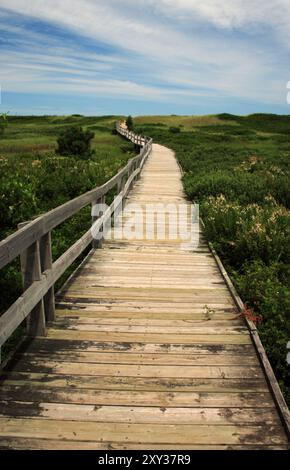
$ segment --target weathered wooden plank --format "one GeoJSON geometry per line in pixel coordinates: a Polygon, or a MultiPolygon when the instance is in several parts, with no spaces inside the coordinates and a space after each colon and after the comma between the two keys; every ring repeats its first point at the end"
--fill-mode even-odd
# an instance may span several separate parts
{"type": "MultiPolygon", "coordinates": [[[[115,271],[104,275],[96,273],[92,276],[86,275],[88,276],[79,277],[73,284],[74,288],[86,286],[87,287],[93,287],[97,284],[102,284],[104,280],[108,288],[107,282],[117,282],[117,285],[131,286],[133,282],[143,283],[144,287],[148,285],[154,287],[163,287],[163,286],[156,285],[161,283],[165,286],[171,287],[171,285],[175,286],[179,285],[183,288],[187,287],[197,289],[206,289],[219,288],[223,290],[224,286],[221,280],[215,277],[212,277],[209,273],[203,272],[203,275],[206,276],[206,280],[200,278],[200,272],[196,277],[192,276],[189,280],[185,277],[188,273],[183,273],[183,275],[164,275],[164,273],[155,272],[151,269],[144,273],[136,273],[136,277],[133,271],[119,274],[115,271]],[[149,274],[150,279],[147,278],[149,274]]],[[[141,283],[140,287],[142,287],[141,283]]]]}
{"type": "Polygon", "coordinates": [[[106,353],[117,352],[152,354],[166,353],[168,356],[168,362],[171,363],[170,357],[172,354],[179,355],[189,354],[196,355],[207,355],[216,354],[220,355],[243,356],[253,357],[254,355],[252,344],[244,345],[246,344],[185,344],[157,343],[149,343],[123,342],[114,342],[84,341],[61,339],[55,339],[47,337],[45,338],[37,338],[31,343],[23,345],[22,351],[30,351],[34,353],[40,352],[49,353],[67,351],[106,352],[106,353]]]}
{"type": "Polygon", "coordinates": [[[194,267],[215,270],[215,273],[217,268],[212,258],[208,255],[201,256],[196,253],[184,253],[180,250],[180,256],[176,255],[176,250],[173,252],[168,251],[165,252],[161,250],[159,254],[157,249],[146,249],[142,246],[137,249],[137,247],[133,249],[132,245],[127,245],[123,251],[121,245],[119,249],[108,249],[107,243],[105,243],[101,253],[96,253],[93,259],[90,260],[87,266],[88,268],[98,266],[100,261],[104,262],[108,267],[121,266],[123,265],[124,261],[132,266],[136,263],[140,266],[144,267],[149,266],[163,267],[165,268],[171,266],[174,268],[193,270],[194,267]],[[159,256],[155,257],[158,252],[159,256]]]}
{"type": "Polygon", "coordinates": [[[167,320],[164,315],[164,319],[157,319],[135,318],[127,313],[127,318],[113,318],[107,317],[107,318],[92,316],[86,317],[84,313],[82,316],[74,315],[72,311],[71,315],[67,314],[64,318],[60,316],[56,321],[55,324],[60,326],[66,327],[70,325],[100,325],[113,326],[111,327],[122,325],[127,326],[150,327],[162,327],[166,328],[179,327],[185,328],[189,327],[189,329],[193,327],[205,328],[207,332],[210,331],[206,328],[222,328],[225,332],[224,328],[231,327],[241,327],[245,328],[243,319],[237,316],[235,320],[230,314],[227,318],[216,320],[211,318],[203,319],[198,318],[187,320],[181,319],[167,320]]]}
{"type": "Polygon", "coordinates": [[[83,317],[99,320],[109,321],[113,320],[125,322],[130,320],[135,321],[145,321],[160,322],[169,320],[174,321],[182,321],[186,322],[197,321],[237,321],[239,315],[234,308],[230,307],[224,309],[216,308],[209,311],[203,310],[202,312],[202,307],[184,307],[168,305],[169,306],[152,306],[148,305],[132,306],[122,306],[111,304],[79,305],[63,303],[58,305],[56,312],[58,317],[75,317],[79,319],[83,317]]]}
{"type": "Polygon", "coordinates": [[[273,425],[279,425],[280,419],[273,409],[250,408],[170,408],[123,406],[107,406],[81,405],[62,403],[42,403],[18,401],[0,401],[0,417],[9,416],[13,418],[40,418],[67,421],[75,421],[113,423],[126,423],[139,424],[143,423],[162,424],[176,424],[180,425],[185,424],[197,425],[212,424],[224,425],[237,424],[251,425],[251,424],[268,426],[273,425]]]}
{"type": "MultiPolygon", "coordinates": [[[[97,298],[101,296],[109,296],[113,297],[115,296],[128,298],[133,297],[151,299],[161,299],[173,301],[176,299],[179,303],[183,299],[191,301],[197,297],[207,295],[216,299],[223,298],[231,298],[226,287],[213,289],[214,288],[206,287],[201,291],[200,287],[196,288],[179,287],[177,288],[165,288],[149,287],[151,288],[144,287],[137,290],[132,290],[130,286],[126,287],[107,287],[103,285],[95,285],[93,288],[89,287],[85,290],[92,295],[92,298],[97,298]]],[[[75,291],[73,282],[67,291],[71,295],[75,291]]],[[[82,299],[82,294],[78,296],[82,299]]]]}
{"type": "Polygon", "coordinates": [[[212,326],[209,324],[206,326],[189,325],[185,326],[165,326],[161,328],[159,325],[155,326],[141,325],[142,326],[128,325],[123,325],[91,324],[89,323],[79,324],[75,322],[57,322],[53,328],[62,330],[64,328],[67,330],[89,332],[99,332],[120,333],[164,334],[187,335],[229,335],[250,335],[246,327],[241,325],[237,326],[228,325],[222,326],[212,326]]]}
{"type": "Polygon", "coordinates": [[[161,303],[170,301],[174,304],[195,304],[200,307],[212,304],[214,309],[215,306],[223,306],[228,307],[233,305],[231,298],[218,293],[217,291],[208,292],[204,293],[200,291],[191,295],[178,295],[175,297],[171,296],[169,289],[167,296],[165,292],[155,295],[148,290],[148,295],[144,292],[138,292],[140,288],[136,289],[131,287],[131,292],[111,292],[102,290],[103,286],[92,289],[85,289],[77,291],[70,289],[68,290],[62,300],[63,301],[71,301],[75,303],[79,302],[80,303],[99,303],[100,300],[110,299],[110,302],[122,301],[135,302],[141,303],[142,301],[147,303],[153,300],[161,303]]]}
{"type": "MultiPolygon", "coordinates": [[[[106,375],[122,376],[168,378],[172,377],[187,378],[250,378],[255,379],[263,376],[259,366],[199,366],[185,365],[179,367],[168,365],[155,365],[123,364],[97,363],[65,362],[40,359],[39,361],[33,359],[27,360],[23,359],[13,365],[13,371],[21,371],[49,373],[71,375],[69,374],[80,375],[91,375],[95,376],[106,375]]],[[[9,370],[9,365],[6,369],[9,370]]]]}
{"type": "MultiPolygon", "coordinates": [[[[149,289],[153,287],[167,288],[180,286],[182,288],[188,287],[189,288],[199,289],[201,300],[206,302],[209,298],[207,294],[211,288],[213,294],[219,291],[223,293],[223,287],[215,281],[211,282],[209,279],[206,289],[201,281],[195,281],[194,279],[183,282],[179,279],[166,280],[166,279],[152,275],[150,279],[129,277],[127,280],[123,278],[119,278],[112,276],[112,278],[105,277],[96,277],[90,286],[84,282],[82,282],[75,284],[68,290],[67,295],[82,295],[82,293],[87,296],[94,294],[96,286],[102,286],[106,285],[107,288],[113,288],[118,287],[118,288],[130,286],[132,290],[135,290],[146,287],[149,289]],[[205,298],[204,293],[207,297],[205,298]]],[[[218,294],[215,298],[218,300],[220,297],[218,294]]]]}
{"type": "MultiPolygon", "coordinates": [[[[47,361],[58,362],[84,363],[111,364],[132,364],[155,365],[168,365],[169,360],[168,353],[150,354],[152,353],[143,354],[116,352],[112,353],[108,352],[99,353],[89,352],[73,352],[71,349],[66,352],[50,351],[46,354],[39,351],[28,352],[16,355],[15,358],[20,359],[47,362],[47,361]]],[[[218,353],[194,355],[185,353],[183,354],[170,354],[170,366],[175,365],[179,367],[184,365],[199,366],[201,365],[206,366],[243,366],[245,365],[257,367],[259,364],[258,359],[254,354],[250,355],[243,355],[217,354],[218,353]]]]}
{"type": "MultiPolygon", "coordinates": [[[[99,376],[86,376],[49,374],[45,373],[19,372],[12,371],[2,374],[2,385],[23,386],[46,388],[64,388],[68,387],[72,389],[82,388],[85,389],[110,390],[137,391],[149,391],[162,392],[167,391],[192,392],[237,393],[249,393],[254,394],[262,392],[268,392],[267,384],[264,378],[254,379],[243,378],[229,379],[168,378],[136,377],[116,377],[107,375],[99,376]]],[[[15,400],[20,399],[17,394],[15,400]]]]}
{"type": "MultiPolygon", "coordinates": [[[[166,280],[170,283],[175,281],[180,283],[186,276],[190,276],[191,282],[205,287],[205,278],[201,279],[201,272],[193,274],[185,270],[179,273],[168,273],[164,271],[154,271],[153,267],[144,269],[144,268],[133,270],[135,269],[127,267],[127,270],[121,271],[117,268],[109,268],[103,271],[102,269],[96,267],[95,270],[91,269],[83,269],[82,273],[74,283],[75,286],[79,285],[81,286],[85,284],[88,286],[93,287],[97,280],[104,279],[110,279],[112,275],[114,280],[119,280],[121,281],[126,279],[126,274],[128,277],[128,281],[132,281],[136,274],[136,280],[148,281],[148,276],[152,276],[155,282],[162,280],[166,280]]],[[[213,274],[208,269],[206,272],[202,269],[202,273],[208,281],[209,285],[214,284],[222,286],[223,284],[221,279],[213,274]]]]}
{"type": "MultiPolygon", "coordinates": [[[[129,443],[123,442],[111,442],[79,441],[45,439],[35,439],[3,437],[0,442],[0,450],[28,450],[26,449],[36,450],[107,450],[111,451],[116,450],[144,450],[144,444],[129,443]]],[[[288,445],[260,445],[256,444],[252,445],[212,445],[208,444],[204,445],[186,445],[182,444],[182,449],[187,450],[242,450],[271,450],[275,451],[280,450],[288,450],[288,445]]],[[[180,450],[181,446],[167,443],[161,444],[150,444],[146,443],[146,450],[180,450]]]]}
{"type": "Polygon", "coordinates": [[[88,297],[78,298],[80,297],[72,297],[64,295],[58,299],[56,305],[58,310],[62,309],[71,311],[76,310],[84,312],[86,310],[92,312],[104,312],[129,313],[127,314],[149,312],[164,313],[180,315],[180,318],[187,318],[189,313],[198,313],[203,312],[209,319],[216,312],[220,314],[222,310],[225,313],[235,311],[232,302],[216,302],[209,300],[206,302],[200,302],[192,300],[192,302],[187,301],[178,303],[174,303],[167,300],[134,299],[112,298],[101,297],[97,299],[92,299],[88,297]]]}
{"type": "Polygon", "coordinates": [[[55,339],[65,339],[72,340],[77,339],[81,341],[93,341],[104,342],[108,341],[115,342],[132,342],[168,344],[252,344],[251,341],[250,335],[242,334],[209,334],[211,335],[203,334],[198,335],[193,334],[189,335],[180,334],[178,335],[172,334],[152,333],[148,334],[136,333],[123,333],[101,332],[74,331],[72,330],[59,330],[50,328],[48,332],[48,337],[55,339]]]}
{"type": "Polygon", "coordinates": [[[105,423],[79,422],[35,419],[31,420],[19,419],[0,418],[0,436],[14,436],[34,438],[37,434],[38,438],[51,439],[58,435],[60,439],[69,439],[73,441],[92,440],[99,442],[121,441],[148,444],[152,443],[156,444],[160,443],[183,444],[206,444],[210,441],[213,444],[260,444],[277,445],[286,444],[285,436],[281,432],[279,427],[273,426],[268,426],[268,432],[265,436],[265,426],[248,426],[246,427],[234,425],[225,426],[221,425],[216,426],[212,425],[177,425],[105,423]]]}

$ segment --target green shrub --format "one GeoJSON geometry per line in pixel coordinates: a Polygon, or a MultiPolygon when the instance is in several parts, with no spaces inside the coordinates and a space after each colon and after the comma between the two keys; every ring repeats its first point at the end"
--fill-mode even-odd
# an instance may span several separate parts
{"type": "Polygon", "coordinates": [[[91,148],[91,142],[94,137],[94,133],[89,130],[85,131],[80,127],[76,126],[72,126],[64,131],[60,136],[57,141],[58,145],[57,154],[64,156],[74,156],[79,158],[86,159],[90,158],[92,153],[91,148]]]}
{"type": "Polygon", "coordinates": [[[8,124],[7,115],[2,113],[1,115],[0,113],[0,137],[3,136],[5,130],[8,124]]]}
{"type": "Polygon", "coordinates": [[[280,267],[279,263],[275,263],[268,265],[259,260],[255,260],[244,264],[240,274],[234,271],[233,275],[236,286],[243,298],[248,300],[246,302],[262,315],[262,321],[259,327],[259,333],[262,341],[267,351],[268,356],[272,366],[279,380],[280,385],[289,403],[290,400],[290,372],[289,367],[286,362],[287,346],[290,336],[290,325],[289,321],[290,311],[290,289],[281,282],[280,277],[280,267]]]}
{"type": "Polygon", "coordinates": [[[132,116],[128,116],[126,122],[126,123],[128,130],[132,131],[134,128],[134,124],[132,116]]]}
{"type": "Polygon", "coordinates": [[[179,134],[181,131],[180,127],[170,127],[169,130],[170,133],[175,134],[179,134]]]}
{"type": "Polygon", "coordinates": [[[35,194],[34,185],[26,181],[26,183],[20,176],[16,175],[13,179],[8,178],[4,179],[0,182],[0,233],[4,236],[6,229],[7,231],[12,227],[16,227],[18,223],[29,220],[32,214],[37,212],[37,198],[35,194]]]}
{"type": "Polygon", "coordinates": [[[242,261],[255,259],[259,259],[268,264],[275,261],[289,262],[290,230],[290,214],[283,206],[278,206],[274,200],[270,197],[266,200],[269,202],[262,207],[257,204],[251,204],[244,206],[234,202],[230,202],[222,195],[215,198],[210,196],[202,206],[202,215],[204,216],[206,223],[205,231],[208,238],[219,246],[219,250],[232,266],[238,266],[242,261]]]}
{"type": "Polygon", "coordinates": [[[193,199],[201,201],[210,196],[215,197],[223,193],[229,200],[237,200],[241,203],[245,204],[250,203],[259,203],[264,201],[269,194],[269,189],[265,184],[265,178],[251,174],[236,174],[236,172],[218,171],[214,171],[206,174],[193,176],[194,175],[186,175],[184,179],[185,187],[187,194],[193,199]]]}

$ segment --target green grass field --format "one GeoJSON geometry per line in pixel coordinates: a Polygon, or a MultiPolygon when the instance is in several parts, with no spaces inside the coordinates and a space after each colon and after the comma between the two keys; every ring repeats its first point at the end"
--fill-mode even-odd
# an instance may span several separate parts
{"type": "Polygon", "coordinates": [[[106,117],[85,117],[77,116],[57,117],[14,117],[12,116],[8,118],[9,124],[4,134],[1,138],[1,143],[0,152],[1,156],[32,156],[55,151],[57,145],[56,141],[59,134],[65,129],[73,125],[81,126],[85,129],[90,129],[96,134],[92,144],[93,149],[101,149],[105,151],[113,151],[121,145],[118,136],[114,136],[111,132],[115,122],[119,117],[110,116],[106,117]]]}
{"type": "MultiPolygon", "coordinates": [[[[154,126],[162,128],[166,127],[167,128],[176,126],[181,128],[185,131],[193,131],[197,128],[204,126],[215,125],[223,125],[223,121],[214,115],[196,116],[180,116],[173,115],[169,116],[141,116],[134,119],[135,125],[145,127],[150,127],[154,126]]],[[[228,125],[238,125],[234,120],[232,121],[228,121],[228,125]]]]}

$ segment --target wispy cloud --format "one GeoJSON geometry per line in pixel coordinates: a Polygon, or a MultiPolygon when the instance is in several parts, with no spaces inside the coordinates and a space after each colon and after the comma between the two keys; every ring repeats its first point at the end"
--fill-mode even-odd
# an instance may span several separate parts
{"type": "Polygon", "coordinates": [[[0,19],[0,51],[1,67],[0,78],[3,88],[10,92],[76,94],[113,97],[175,103],[194,103],[197,97],[207,99],[210,107],[211,98],[220,99],[221,105],[225,98],[282,106],[286,103],[285,93],[288,69],[288,50],[290,46],[290,34],[287,27],[290,19],[290,4],[288,0],[209,0],[202,2],[198,0],[110,0],[49,0],[0,0],[2,15],[0,19]]]}
{"type": "MultiPolygon", "coordinates": [[[[289,30],[290,4],[288,0],[210,0],[203,1],[196,0],[139,0],[138,4],[148,8],[154,8],[155,14],[159,12],[169,17],[184,21],[200,20],[214,25],[218,28],[225,29],[236,29],[246,31],[250,31],[259,27],[272,27],[275,33],[284,33],[289,30]]],[[[123,4],[125,4],[132,8],[136,5],[135,0],[123,0],[123,4]]]]}

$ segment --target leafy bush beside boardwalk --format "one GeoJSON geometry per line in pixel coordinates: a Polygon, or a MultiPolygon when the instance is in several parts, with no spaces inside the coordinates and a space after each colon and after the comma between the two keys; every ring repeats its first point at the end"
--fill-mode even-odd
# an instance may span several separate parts
{"type": "Polygon", "coordinates": [[[243,300],[262,320],[258,327],[260,336],[286,399],[290,404],[290,365],[286,363],[287,343],[290,339],[290,291],[289,287],[290,213],[289,169],[290,149],[290,116],[281,116],[257,114],[244,117],[225,114],[219,116],[189,117],[159,117],[153,118],[154,125],[150,125],[150,118],[135,119],[136,129],[153,137],[155,141],[174,149],[184,172],[184,186],[189,199],[200,203],[202,217],[205,223],[205,232],[208,239],[213,242],[243,300]],[[185,127],[177,134],[172,133],[170,128],[181,124],[185,127]]]}

